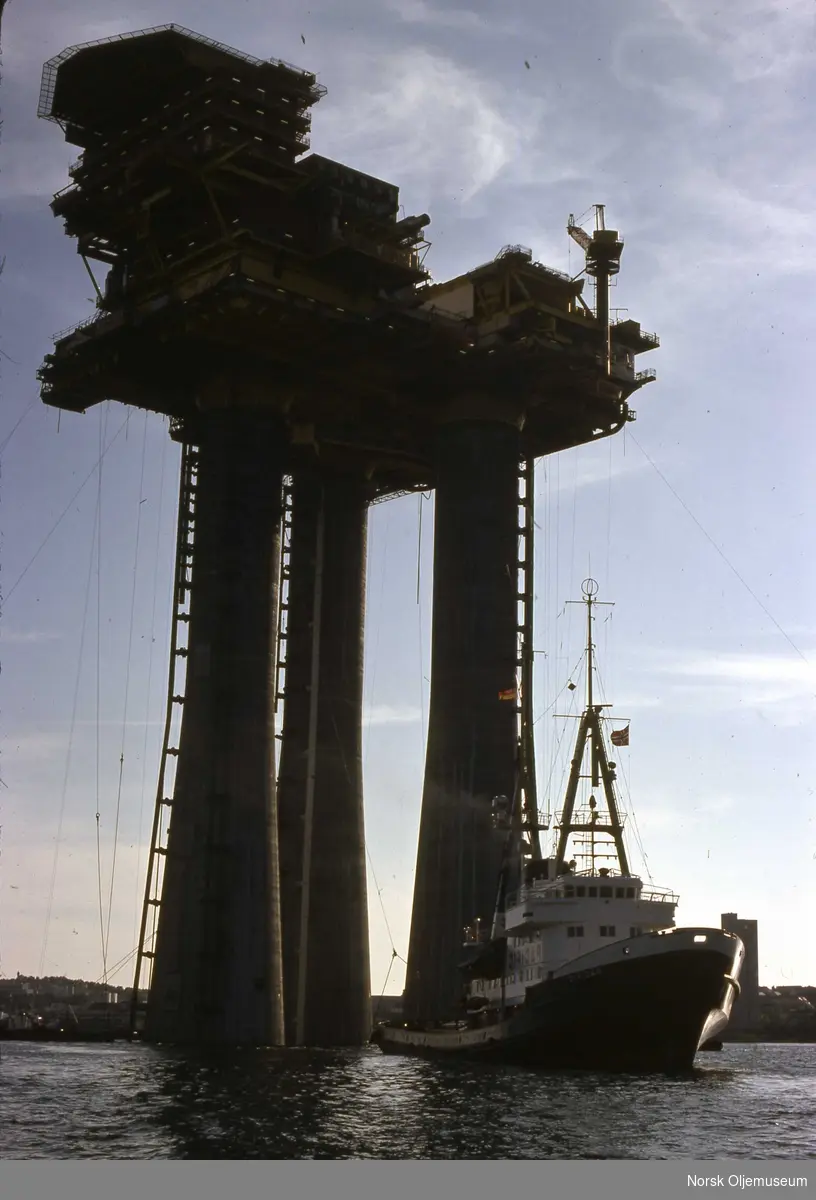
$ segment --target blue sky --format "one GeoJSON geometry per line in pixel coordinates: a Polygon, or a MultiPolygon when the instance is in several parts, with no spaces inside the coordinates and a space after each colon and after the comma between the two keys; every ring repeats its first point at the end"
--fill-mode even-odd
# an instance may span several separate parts
{"type": "MultiPolygon", "coordinates": [[[[436,280],[451,277],[520,242],[551,266],[576,272],[581,259],[564,232],[568,216],[601,201],[627,243],[613,303],[661,335],[662,349],[642,360],[660,375],[637,399],[638,422],[611,442],[558,455],[537,469],[536,713],[549,709],[582,651],[579,610],[564,607],[590,569],[615,607],[597,635],[604,684],[631,727],[631,747],[618,753],[653,879],[681,893],[680,923],[716,924],[723,910],[759,919],[762,982],[816,982],[816,815],[814,570],[808,519],[813,510],[814,246],[810,205],[816,178],[809,141],[816,28],[811,0],[629,0],[625,6],[582,0],[543,15],[535,0],[509,0],[501,6],[405,0],[260,4],[79,2],[71,7],[31,0],[8,7],[3,32],[2,254],[0,443],[26,414],[2,455],[0,577],[3,593],[0,824],[0,970],[98,977],[102,972],[98,863],[106,930],[117,806],[120,815],[107,962],[114,963],[132,950],[163,716],[178,451],[161,420],[118,407],[62,418],[39,403],[35,373],[55,333],[92,312],[90,280],[47,204],[78,152],[36,114],[42,62],[69,45],[172,20],[260,57],[280,57],[316,71],[329,92],[314,111],[312,149],[399,184],[406,211],[431,213],[429,265],[436,280]],[[101,570],[95,542],[96,512],[101,512],[101,570]],[[97,475],[100,439],[112,443],[97,475]]],[[[365,740],[373,988],[383,986],[393,946],[407,954],[428,694],[433,501],[413,497],[375,507],[370,525],[365,740]],[[420,604],[416,592],[421,505],[420,604]]],[[[567,754],[563,723],[546,714],[537,722],[540,785],[559,803],[567,754]]],[[[402,962],[395,961],[387,990],[402,987],[402,962]]]]}

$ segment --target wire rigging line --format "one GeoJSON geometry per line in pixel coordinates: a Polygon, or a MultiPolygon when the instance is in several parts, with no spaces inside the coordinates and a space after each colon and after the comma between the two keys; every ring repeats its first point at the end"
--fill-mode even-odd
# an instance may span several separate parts
{"type": "MultiPolygon", "coordinates": [[[[111,966],[105,976],[98,977],[95,981],[97,984],[107,982],[114,977],[127,966],[130,961],[137,955],[139,948],[137,944],[137,946],[111,966]]],[[[155,932],[146,935],[146,945],[149,945],[155,937],[155,932]]]]}
{"type": "Polygon", "coordinates": [[[72,507],[74,502],[97,471],[103,459],[126,426],[126,419],[119,427],[117,431],[101,452],[99,458],[68,502],[62,513],[43,540],[38,548],[24,569],[6,594],[5,599],[6,603],[22,581],[72,507]]]}
{"type": "Polygon", "coordinates": [[[134,941],[138,941],[138,928],[140,913],[139,903],[142,835],[147,773],[147,757],[151,703],[151,690],[153,667],[158,587],[166,461],[169,439],[165,438],[162,442],[161,472],[160,477],[153,577],[153,586],[146,694],[146,704],[142,760],[142,770],[140,804],[137,831],[137,859],[134,901],[134,941]]]}
{"type": "Polygon", "coordinates": [[[99,411],[99,452],[97,494],[97,620],[96,671],[96,822],[97,872],[100,929],[103,970],[107,974],[106,961],[107,954],[104,928],[100,831],[101,775],[101,576],[102,548],[102,476],[103,448],[110,405],[106,405],[103,424],[103,412],[99,411]]]}
{"type": "Polygon", "coordinates": [[[554,708],[561,696],[568,688],[573,676],[581,665],[583,654],[581,655],[567,678],[567,682],[563,685],[561,689],[549,706],[541,712],[538,716],[534,718],[533,725],[537,723],[554,708]]]}
{"type": "MultiPolygon", "coordinates": [[[[382,988],[379,996],[380,1000],[385,994],[385,990],[388,983],[395,959],[399,957],[396,950],[392,950],[392,955],[382,988]]],[[[375,1016],[377,1012],[377,1010],[375,1006],[375,1016]]]]}
{"type": "Polygon", "coordinates": [[[87,628],[87,620],[90,604],[90,594],[96,545],[98,511],[95,511],[86,581],[79,649],[65,766],[61,794],[56,838],[47,903],[43,939],[40,956],[38,974],[43,977],[52,912],[67,797],[68,786],[78,708],[78,704],[87,628]]]}
{"type": "Polygon", "coordinates": [[[36,397],[31,400],[9,432],[0,444],[0,456],[2,456],[12,439],[18,429],[35,406],[39,398],[36,397]]]}
{"type": "MultiPolygon", "coordinates": [[[[555,747],[550,759],[550,769],[545,789],[546,794],[549,796],[551,791],[551,786],[558,759],[560,748],[566,734],[568,726],[568,720],[565,720],[563,728],[560,735],[557,740],[555,747]]],[[[574,705],[577,692],[577,688],[572,694],[570,708],[574,705]]],[[[581,663],[583,656],[582,655],[572,673],[573,676],[581,663]]],[[[554,702],[550,707],[554,706],[554,702]]],[[[565,688],[569,686],[568,683],[565,688]]]]}
{"type": "Polygon", "coordinates": [[[417,603],[418,625],[419,661],[419,677],[422,747],[424,752],[427,734],[427,726],[425,706],[424,671],[424,647],[420,585],[420,579],[422,543],[422,507],[425,497],[421,491],[419,494],[418,527],[417,576],[417,603]]]}
{"type": "Polygon", "coordinates": [[[382,898],[382,889],[379,885],[368,846],[366,844],[366,852],[379,901],[392,950],[392,963],[395,956],[407,965],[406,960],[397,952],[384,904],[382,898]]]}
{"type": "Polygon", "coordinates": [[[732,572],[795,652],[805,663],[809,665],[808,659],[782,627],[707,531],[650,456],[632,434],[632,440],[686,512],[732,572]]]}
{"type": "MultiPolygon", "coordinates": [[[[391,518],[391,514],[386,504],[384,543],[379,602],[377,613],[376,635],[373,653],[371,675],[368,685],[368,692],[369,696],[373,695],[375,681],[377,673],[378,655],[385,586],[386,567],[389,541],[387,536],[391,518]]],[[[371,746],[370,736],[367,736],[364,760],[364,771],[367,764],[371,746]]],[[[366,733],[370,735],[371,722],[372,716],[370,710],[366,725],[366,733]]],[[[364,680],[364,691],[366,686],[364,680]]]]}
{"type": "MultiPolygon", "coordinates": [[[[633,834],[643,860],[648,878],[652,878],[644,845],[640,834],[630,787],[625,775],[625,766],[621,765],[621,775],[622,789],[626,797],[626,806],[628,815],[631,819],[633,834]]],[[[600,668],[596,662],[595,667],[601,693],[604,697],[608,696],[600,668]]],[[[610,716],[602,719],[613,720],[610,716]]]]}
{"type": "Polygon", "coordinates": [[[605,574],[605,579],[608,587],[609,585],[611,546],[612,508],[612,489],[613,467],[613,438],[609,438],[609,450],[607,504],[606,557],[605,574]]]}
{"type": "Polygon", "coordinates": [[[135,540],[127,656],[125,678],[123,712],[117,793],[107,919],[105,938],[105,954],[107,958],[109,946],[114,891],[123,780],[124,758],[128,710],[136,595],[138,578],[138,562],[142,516],[142,498],[144,483],[148,423],[149,413],[145,409],[137,508],[137,518],[135,540]]]}

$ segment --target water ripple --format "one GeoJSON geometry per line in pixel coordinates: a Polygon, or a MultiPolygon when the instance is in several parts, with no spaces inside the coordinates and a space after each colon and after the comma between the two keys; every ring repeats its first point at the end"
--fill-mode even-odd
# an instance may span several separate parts
{"type": "Polygon", "coordinates": [[[582,1074],[536,1074],[509,1067],[436,1063],[383,1056],[375,1049],[350,1052],[246,1051],[223,1055],[191,1055],[154,1047],[121,1045],[65,1046],[4,1043],[0,1063],[0,1159],[386,1159],[757,1158],[816,1158],[816,1046],[729,1046],[720,1054],[705,1057],[695,1075],[680,1079],[582,1074]]]}

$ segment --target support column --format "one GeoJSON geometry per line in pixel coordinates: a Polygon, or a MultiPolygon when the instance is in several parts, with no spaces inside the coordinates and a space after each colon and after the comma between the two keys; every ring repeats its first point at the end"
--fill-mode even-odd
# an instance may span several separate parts
{"type": "Polygon", "coordinates": [[[282,975],[274,748],[274,668],[276,647],[282,475],[286,443],[279,428],[264,417],[235,412],[206,415],[197,434],[200,452],[186,688],[153,975],[145,1032],[147,1040],[186,1043],[278,1045],[283,1043],[282,975]]]}
{"type": "Polygon", "coordinates": [[[494,795],[513,795],[517,739],[516,704],[498,697],[516,683],[518,606],[517,599],[519,439],[516,426],[487,420],[443,426],[437,440],[431,681],[427,751],[405,996],[406,1017],[413,1020],[445,1019],[456,1013],[462,992],[457,964],[463,960],[463,929],[478,917],[489,926],[496,898],[505,835],[494,831],[490,806],[494,795]]]}
{"type": "Polygon", "coordinates": [[[362,773],[363,644],[367,510],[366,486],[361,480],[324,473],[301,473],[294,480],[283,736],[278,784],[286,1043],[316,1046],[365,1044],[371,1033],[369,952],[362,773]],[[312,741],[310,737],[311,679],[317,678],[318,696],[312,741]],[[321,596],[318,638],[313,623],[316,591],[321,596]],[[318,568],[321,586],[314,587],[318,568]]]}

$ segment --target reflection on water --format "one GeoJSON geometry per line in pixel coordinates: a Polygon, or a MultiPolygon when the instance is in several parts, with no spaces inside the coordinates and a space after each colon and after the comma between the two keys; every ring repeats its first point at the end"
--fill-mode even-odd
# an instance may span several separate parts
{"type": "Polygon", "coordinates": [[[466,1064],[445,1064],[383,1056],[375,1049],[348,1052],[244,1051],[221,1055],[193,1055],[155,1047],[119,1045],[64,1046],[5,1043],[0,1062],[0,1158],[192,1158],[197,1159],[426,1158],[430,1159],[816,1157],[816,1046],[730,1046],[718,1055],[704,1056],[693,1075],[682,1078],[532,1073],[516,1068],[466,1064]]]}

